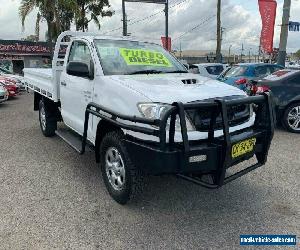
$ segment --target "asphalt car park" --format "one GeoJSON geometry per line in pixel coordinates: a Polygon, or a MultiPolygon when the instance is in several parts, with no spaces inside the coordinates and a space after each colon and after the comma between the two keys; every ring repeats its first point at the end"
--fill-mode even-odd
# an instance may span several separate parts
{"type": "Polygon", "coordinates": [[[172,176],[151,177],[140,201],[124,206],[119,205],[111,199],[106,191],[99,168],[95,162],[93,153],[89,152],[81,156],[59,138],[45,138],[40,131],[37,115],[33,110],[33,98],[31,94],[25,93],[0,105],[0,249],[66,249],[189,249],[232,249],[239,248],[239,234],[291,234],[300,235],[300,197],[299,193],[300,153],[300,135],[287,132],[280,128],[276,130],[267,165],[217,190],[208,190],[172,176]]]}

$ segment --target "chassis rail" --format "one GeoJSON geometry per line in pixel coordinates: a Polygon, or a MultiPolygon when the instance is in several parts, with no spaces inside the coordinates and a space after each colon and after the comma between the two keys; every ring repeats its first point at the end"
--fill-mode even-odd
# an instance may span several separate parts
{"type": "Polygon", "coordinates": [[[178,102],[173,103],[172,107],[167,111],[161,119],[150,119],[133,116],[129,116],[123,115],[99,105],[92,103],[88,104],[85,115],[84,132],[82,140],[82,149],[80,153],[84,154],[87,138],[88,123],[90,115],[94,115],[111,123],[123,129],[155,136],[159,138],[159,148],[160,152],[178,150],[183,153],[184,162],[181,170],[175,173],[179,177],[197,184],[209,188],[217,188],[232,181],[265,164],[267,160],[267,156],[274,133],[274,116],[271,101],[269,94],[265,93],[261,95],[232,100],[217,99],[210,102],[201,102],[185,104],[178,102]],[[212,175],[212,183],[203,181],[200,176],[193,176],[186,173],[184,169],[188,164],[191,154],[191,146],[189,141],[185,117],[185,111],[193,109],[205,109],[211,111],[211,119],[208,134],[208,139],[204,141],[199,141],[200,144],[204,142],[208,145],[217,145],[222,148],[220,160],[217,169],[208,173],[212,175]],[[227,107],[242,104],[251,104],[255,105],[256,121],[251,129],[261,135],[261,147],[260,151],[255,153],[258,162],[255,164],[243,170],[226,178],[226,170],[230,167],[249,158],[245,157],[239,160],[232,159],[231,154],[232,147],[235,142],[232,138],[230,131],[227,107]],[[215,138],[215,126],[217,114],[221,114],[222,118],[223,136],[220,138],[215,138]],[[175,143],[175,125],[177,116],[179,116],[181,129],[182,143],[175,143]],[[169,141],[167,144],[166,135],[167,125],[170,118],[169,133],[169,141]],[[151,125],[153,128],[129,124],[128,121],[132,123],[147,125],[151,125]]]}

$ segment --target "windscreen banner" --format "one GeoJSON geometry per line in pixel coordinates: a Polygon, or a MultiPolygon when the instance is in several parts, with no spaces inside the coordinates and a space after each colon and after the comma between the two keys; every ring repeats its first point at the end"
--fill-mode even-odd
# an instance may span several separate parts
{"type": "Polygon", "coordinates": [[[262,51],[269,54],[273,52],[273,47],[274,29],[276,16],[277,4],[276,0],[258,0],[259,8],[261,16],[262,22],[262,27],[260,43],[262,51]]]}

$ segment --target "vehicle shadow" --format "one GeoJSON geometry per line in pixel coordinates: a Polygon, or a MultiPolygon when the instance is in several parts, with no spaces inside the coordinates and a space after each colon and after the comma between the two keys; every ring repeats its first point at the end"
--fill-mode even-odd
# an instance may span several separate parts
{"type": "MultiPolygon", "coordinates": [[[[239,245],[239,234],[273,232],[277,223],[288,223],[294,216],[295,209],[284,202],[281,198],[282,190],[274,189],[267,179],[271,165],[267,165],[252,172],[219,189],[209,190],[173,176],[153,176],[149,177],[143,193],[135,200],[123,206],[115,202],[109,195],[105,187],[99,165],[95,163],[95,157],[94,152],[87,152],[83,155],[79,155],[59,138],[44,139],[41,134],[34,140],[46,142],[43,147],[34,146],[34,151],[40,153],[36,161],[47,161],[47,177],[55,182],[48,182],[48,185],[64,187],[52,192],[48,186],[40,195],[42,199],[42,204],[48,204],[51,208],[50,212],[62,221],[65,215],[69,222],[75,223],[79,228],[84,227],[84,232],[80,230],[80,237],[92,237],[92,241],[99,242],[103,236],[103,228],[108,232],[115,232],[123,237],[120,241],[123,245],[128,242],[140,244],[154,244],[157,250],[157,244],[164,242],[169,245],[164,249],[175,249],[175,240],[177,245],[187,249],[189,243],[192,249],[201,249],[201,246],[209,246],[215,241],[214,249],[230,248],[233,244],[239,245]],[[58,206],[50,204],[60,204],[58,206]]],[[[109,234],[107,240],[114,242],[115,236],[109,234]]],[[[39,130],[36,126],[33,132],[37,134],[39,130]]],[[[137,249],[142,249],[141,245],[137,245],[137,249]]]]}
{"type": "MultiPolygon", "coordinates": [[[[143,193],[138,196],[137,199],[124,206],[121,206],[121,209],[127,209],[140,212],[141,208],[143,212],[149,215],[157,211],[166,215],[184,214],[198,213],[205,213],[213,215],[217,210],[219,215],[223,214],[227,216],[233,215],[238,211],[242,212],[251,207],[260,207],[264,200],[264,196],[268,191],[254,178],[248,176],[240,178],[218,189],[208,189],[184,180],[172,175],[166,175],[162,176],[147,176],[143,193]]],[[[94,176],[100,184],[99,188],[104,189],[104,193],[98,190],[97,194],[102,193],[106,196],[99,199],[110,199],[109,203],[115,206],[119,206],[108,194],[105,189],[99,165],[94,162],[94,153],[87,153],[82,160],[89,163],[89,175],[94,176]]],[[[90,183],[85,183],[89,189],[90,183]]],[[[254,174],[258,176],[259,172],[254,174]]],[[[257,172],[262,170],[258,169],[257,172]]],[[[251,173],[247,175],[253,175],[251,173]]]]}
{"type": "Polygon", "coordinates": [[[9,105],[8,106],[7,101],[0,103],[0,109],[4,109],[8,107],[9,105]]]}

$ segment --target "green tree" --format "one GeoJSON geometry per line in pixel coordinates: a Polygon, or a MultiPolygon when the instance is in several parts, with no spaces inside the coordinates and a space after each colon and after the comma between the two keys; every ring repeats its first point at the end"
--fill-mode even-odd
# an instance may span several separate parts
{"type": "Polygon", "coordinates": [[[22,24],[23,29],[25,29],[25,21],[29,14],[36,8],[38,9],[37,17],[36,22],[36,36],[39,37],[39,33],[40,27],[39,29],[40,22],[43,18],[46,20],[47,24],[47,31],[49,40],[50,54],[52,58],[53,48],[53,43],[52,43],[54,39],[53,35],[55,28],[55,24],[57,24],[57,20],[55,20],[55,16],[57,12],[56,9],[56,1],[46,0],[22,0],[19,9],[19,14],[21,18],[22,24]]]}
{"type": "Polygon", "coordinates": [[[300,48],[295,54],[295,55],[299,60],[300,58],[300,48]]]}
{"type": "Polygon", "coordinates": [[[114,13],[115,12],[109,9],[110,7],[109,0],[76,0],[77,5],[76,18],[75,16],[76,26],[76,30],[80,30],[84,31],[88,30],[88,26],[91,21],[93,21],[97,26],[99,30],[101,27],[100,21],[99,18],[102,17],[111,17],[114,13]]]}
{"type": "Polygon", "coordinates": [[[25,21],[28,16],[34,9],[38,10],[35,27],[36,39],[38,42],[40,34],[40,24],[42,20],[46,20],[47,26],[46,38],[49,43],[50,50],[52,56],[53,48],[53,42],[55,42],[58,36],[62,31],[69,30],[73,21],[76,25],[76,30],[80,30],[84,31],[88,30],[88,26],[91,21],[94,21],[100,30],[100,17],[110,17],[115,13],[110,8],[109,0],[21,0],[19,11],[23,29],[25,29],[25,21]]]}

